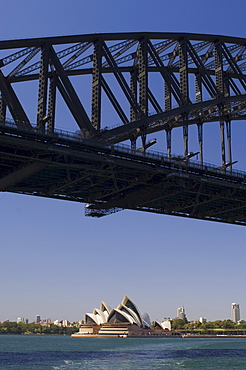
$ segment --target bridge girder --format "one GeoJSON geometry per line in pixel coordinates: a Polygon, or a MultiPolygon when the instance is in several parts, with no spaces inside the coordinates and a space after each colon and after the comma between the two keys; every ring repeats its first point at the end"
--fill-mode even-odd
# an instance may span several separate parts
{"type": "MultiPolygon", "coordinates": [[[[217,121],[219,113],[215,115],[211,112],[192,109],[193,103],[197,102],[195,88],[191,82],[191,75],[200,81],[201,102],[205,102],[215,110],[219,111],[222,119],[235,120],[245,116],[245,101],[241,96],[245,94],[246,82],[245,78],[246,61],[245,39],[212,35],[165,33],[127,33],[121,34],[82,35],[20,40],[0,41],[0,51],[6,53],[0,60],[0,65],[6,81],[11,87],[14,83],[35,80],[39,80],[38,89],[37,116],[36,127],[51,128],[56,126],[50,124],[55,115],[55,101],[53,101],[53,109],[47,106],[47,102],[56,99],[54,91],[58,89],[83,135],[114,143],[135,137],[146,135],[154,131],[171,130],[174,126],[170,120],[179,121],[179,125],[185,128],[184,138],[186,145],[184,152],[187,152],[188,124],[194,124],[194,117],[202,123],[217,121]],[[76,93],[70,78],[76,76],[91,75],[91,116],[85,109],[82,98],[76,93]],[[102,121],[103,106],[102,95],[106,96],[129,135],[122,135],[115,130],[111,130],[107,122],[102,121]],[[169,92],[171,105],[183,108],[180,116],[169,104],[166,108],[152,91],[150,80],[153,73],[161,76],[160,82],[169,92]],[[137,84],[134,95],[131,89],[129,76],[134,72],[136,75],[135,80],[137,84]],[[126,102],[119,101],[115,88],[120,90],[126,102]],[[114,85],[106,81],[109,75],[115,76],[114,85]],[[137,122],[132,130],[129,123],[137,122]],[[135,117],[129,115],[131,111],[135,111],[135,117]],[[165,113],[172,112],[167,120],[165,113]],[[53,96],[49,88],[51,84],[53,89],[53,96]],[[223,104],[224,98],[227,98],[227,104],[223,104]],[[107,135],[103,131],[107,125],[107,135]],[[13,54],[11,49],[18,49],[13,54]],[[158,114],[163,114],[160,120],[158,114]],[[154,109],[150,116],[150,109],[154,109]],[[145,117],[149,118],[143,123],[145,117]],[[234,97],[238,97],[237,103],[234,97]],[[235,105],[241,108],[235,109],[235,105]]],[[[13,104],[2,85],[0,89],[14,121],[21,121],[28,125],[31,121],[23,107],[22,114],[14,115],[13,104]]],[[[18,107],[18,100],[14,100],[15,111],[18,107]]],[[[19,100],[19,108],[23,106],[19,100]]],[[[162,103],[167,99],[163,96],[162,103]]]]}
{"type": "Polygon", "coordinates": [[[237,189],[232,190],[237,199],[231,199],[230,193],[233,182],[231,138],[231,121],[246,120],[246,39],[225,36],[171,33],[120,33],[116,34],[99,34],[0,41],[0,154],[2,159],[0,183],[0,190],[87,202],[92,203],[86,208],[102,214],[125,208],[142,210],[215,220],[245,224],[245,205],[239,187],[244,188],[244,174],[237,189]],[[214,183],[216,169],[212,169],[212,177],[206,191],[200,179],[205,176],[203,158],[203,124],[218,121],[221,134],[221,174],[228,176],[226,189],[214,183]],[[146,163],[146,149],[155,142],[148,142],[148,137],[159,132],[166,133],[166,148],[168,155],[163,161],[169,170],[159,175],[160,162],[146,163]],[[192,124],[198,127],[200,168],[194,179],[189,165],[189,128],[192,124]],[[77,129],[72,136],[63,138],[58,129],[59,125],[58,119],[61,99],[77,129]],[[172,155],[172,131],[180,126],[183,130],[183,156],[180,164],[172,155]],[[29,112],[29,96],[20,93],[21,87],[35,82],[37,95],[35,124],[29,112]],[[116,155],[114,145],[128,140],[131,144],[131,160],[121,151],[116,155]],[[117,126],[109,119],[108,109],[121,122],[117,126]],[[182,177],[176,177],[180,165],[182,177]],[[224,196],[228,200],[229,206],[223,200],[224,196]],[[91,99],[88,104],[88,88],[91,99]],[[172,178],[172,166],[176,174],[172,178]],[[187,180],[183,176],[186,170],[187,180]],[[137,141],[141,143],[138,149],[137,141]],[[237,210],[240,214],[235,216],[237,210]]]}

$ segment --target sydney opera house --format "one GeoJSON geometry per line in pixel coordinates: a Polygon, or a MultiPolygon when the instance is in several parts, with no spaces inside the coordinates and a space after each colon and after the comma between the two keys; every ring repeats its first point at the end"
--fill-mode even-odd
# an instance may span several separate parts
{"type": "Polygon", "coordinates": [[[73,334],[73,336],[80,337],[102,337],[106,336],[115,337],[142,336],[168,336],[177,334],[171,331],[171,324],[169,320],[164,321],[160,323],[155,321],[151,324],[150,316],[146,313],[141,313],[136,305],[129,297],[125,296],[117,308],[112,309],[109,305],[102,301],[100,305],[100,309],[95,308],[92,313],[86,313],[84,322],[79,329],[78,333],[73,334]]]}

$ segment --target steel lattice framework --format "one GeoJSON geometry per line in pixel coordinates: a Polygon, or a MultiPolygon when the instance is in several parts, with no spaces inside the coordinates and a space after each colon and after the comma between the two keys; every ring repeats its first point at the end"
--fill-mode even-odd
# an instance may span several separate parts
{"type": "Polygon", "coordinates": [[[123,33],[119,34],[98,34],[0,41],[0,159],[0,190],[89,203],[86,207],[86,214],[93,216],[101,216],[123,209],[132,209],[246,225],[246,174],[232,170],[231,121],[246,119],[246,39],[211,35],[163,33],[123,33]],[[203,158],[203,124],[209,122],[219,122],[221,137],[221,166],[217,167],[205,164],[203,158]],[[74,133],[63,132],[57,129],[59,123],[56,119],[58,97],[63,101],[77,127],[74,133]],[[27,108],[29,96],[20,93],[21,88],[36,80],[37,104],[36,124],[31,123],[27,108]],[[184,154],[178,157],[172,156],[172,131],[179,126],[183,129],[184,154]],[[167,155],[146,150],[157,141],[148,139],[153,133],[165,131],[167,155]],[[197,126],[199,149],[197,153],[189,152],[189,125],[197,126]],[[105,113],[110,106],[117,118],[118,125],[109,125],[105,113]],[[199,163],[190,160],[195,154],[199,154],[199,163]],[[85,101],[91,93],[90,109],[85,101]],[[130,147],[118,145],[129,140],[130,147]],[[84,82],[89,76],[90,90],[84,82]]]}

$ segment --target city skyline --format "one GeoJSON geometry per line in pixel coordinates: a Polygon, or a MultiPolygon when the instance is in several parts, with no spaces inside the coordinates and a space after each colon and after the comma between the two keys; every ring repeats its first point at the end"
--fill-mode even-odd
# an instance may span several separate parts
{"type": "MultiPolygon", "coordinates": [[[[200,315],[210,321],[231,318],[231,302],[240,302],[242,318],[246,317],[246,298],[240,282],[245,281],[245,229],[240,226],[132,211],[123,211],[101,219],[92,219],[84,217],[84,204],[7,193],[0,193],[1,247],[2,264],[0,271],[0,292],[2,299],[0,314],[0,322],[7,319],[14,320],[19,317],[35,318],[37,313],[44,317],[61,317],[76,321],[98,304],[98,299],[103,298],[114,307],[126,293],[150,314],[154,321],[175,315],[177,308],[184,305],[189,320],[196,320],[200,315]],[[232,247],[235,256],[240,258],[232,258],[232,247]]],[[[103,4],[97,0],[86,5],[74,0],[68,4],[59,2],[59,16],[54,16],[57,12],[57,1],[37,0],[33,2],[24,0],[19,4],[11,0],[2,5],[1,40],[76,34],[137,31],[203,33],[245,37],[244,14],[246,3],[240,0],[235,0],[230,13],[222,0],[212,0],[199,4],[199,16],[192,0],[167,2],[154,0],[150,3],[138,0],[114,2],[107,0],[103,4]]],[[[244,138],[246,131],[245,122],[232,122],[232,142],[234,159],[239,161],[234,168],[246,170],[244,138]]],[[[59,128],[71,131],[71,122],[62,110],[57,116],[60,123],[59,128]]],[[[208,162],[217,163],[218,152],[212,149],[206,152],[208,162]]],[[[165,135],[152,149],[165,152],[165,135]]],[[[219,136],[219,123],[208,126],[215,134],[219,136]]],[[[30,114],[34,123],[37,112],[29,105],[30,114]]],[[[208,145],[209,139],[205,124],[204,131],[204,144],[208,145]]],[[[107,122],[112,117],[102,117],[107,122]]],[[[92,92],[88,91],[88,100],[92,92]]]]}
{"type": "MultiPolygon", "coordinates": [[[[180,307],[177,308],[177,315],[175,316],[170,315],[168,316],[163,316],[159,321],[172,320],[176,318],[182,319],[186,319],[189,321],[207,321],[226,320],[230,319],[232,321],[236,323],[240,321],[240,306],[239,303],[232,303],[231,306],[231,314],[230,318],[218,318],[215,320],[207,320],[206,316],[201,316],[198,314],[197,318],[193,319],[189,319],[186,315],[186,311],[184,306],[180,307]]],[[[67,320],[67,318],[58,318],[52,320],[50,317],[46,318],[42,317],[42,315],[35,315],[35,318],[30,320],[25,315],[23,316],[18,316],[15,320],[11,320],[7,319],[2,321],[7,321],[26,322],[24,323],[33,322],[37,323],[44,322],[49,322],[49,323],[57,321],[63,321],[65,320],[71,322],[83,321],[85,317],[86,313],[84,313],[82,318],[81,318],[77,320],[67,320]]],[[[150,317],[153,322],[152,317],[150,313],[150,317]]]]}

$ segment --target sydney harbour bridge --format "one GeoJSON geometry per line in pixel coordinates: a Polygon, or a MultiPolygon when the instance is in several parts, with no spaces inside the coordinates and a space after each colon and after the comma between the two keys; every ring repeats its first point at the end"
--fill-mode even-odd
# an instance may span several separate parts
{"type": "Polygon", "coordinates": [[[169,33],[111,33],[0,41],[0,191],[18,193],[85,203],[86,215],[99,217],[122,210],[128,209],[237,224],[246,226],[246,173],[234,169],[231,128],[233,121],[246,120],[246,39],[212,35],[169,33]],[[217,166],[204,162],[204,125],[208,130],[216,124],[220,133],[218,142],[220,162],[217,166]],[[182,152],[177,155],[173,153],[176,129],[181,132],[182,152]],[[190,151],[190,131],[197,130],[195,150],[190,151]],[[163,151],[155,151],[156,137],[163,137],[163,151]],[[65,122],[74,129],[66,131],[59,129],[65,122]]]}

